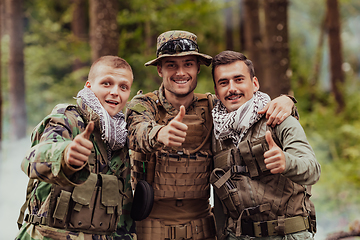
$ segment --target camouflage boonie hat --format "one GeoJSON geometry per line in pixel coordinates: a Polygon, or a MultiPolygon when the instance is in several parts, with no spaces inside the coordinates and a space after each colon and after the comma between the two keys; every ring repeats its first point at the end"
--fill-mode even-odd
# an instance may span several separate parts
{"type": "Polygon", "coordinates": [[[150,65],[157,66],[159,59],[166,57],[180,56],[193,55],[199,56],[199,60],[201,64],[208,66],[211,64],[212,57],[205,54],[199,53],[199,48],[197,42],[197,36],[191,32],[175,30],[165,32],[158,36],[157,41],[157,58],[145,63],[145,67],[150,65]]]}

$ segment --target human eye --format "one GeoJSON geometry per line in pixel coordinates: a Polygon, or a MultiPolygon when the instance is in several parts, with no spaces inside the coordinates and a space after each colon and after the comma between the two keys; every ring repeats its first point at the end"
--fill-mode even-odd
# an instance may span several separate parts
{"type": "Polygon", "coordinates": [[[187,67],[192,67],[194,65],[193,62],[186,62],[185,65],[187,67]]]}
{"type": "Polygon", "coordinates": [[[128,90],[130,88],[126,85],[124,84],[119,87],[124,91],[128,90]]]}
{"type": "Polygon", "coordinates": [[[228,81],[222,81],[224,80],[220,81],[217,83],[221,86],[226,86],[227,82],[228,81]]]}
{"type": "Polygon", "coordinates": [[[110,83],[108,81],[104,81],[103,83],[102,81],[102,85],[106,86],[110,86],[110,83]]]}
{"type": "Polygon", "coordinates": [[[175,64],[169,63],[167,66],[167,68],[174,68],[175,66],[175,64]]]}

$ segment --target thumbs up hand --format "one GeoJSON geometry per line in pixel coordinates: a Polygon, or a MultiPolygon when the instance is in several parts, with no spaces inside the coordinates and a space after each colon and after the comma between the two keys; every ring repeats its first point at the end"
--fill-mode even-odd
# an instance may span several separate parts
{"type": "Polygon", "coordinates": [[[87,161],[90,154],[91,154],[91,150],[93,146],[92,142],[89,140],[90,136],[94,129],[94,122],[91,121],[86,127],[86,129],[80,134],[76,136],[72,142],[73,143],[70,143],[66,149],[64,159],[67,164],[71,166],[80,166],[84,165],[87,161]]]}
{"type": "Polygon", "coordinates": [[[182,123],[182,121],[185,115],[185,107],[182,105],[180,108],[179,112],[175,118],[170,121],[167,125],[160,129],[158,133],[157,134],[157,141],[162,143],[166,146],[173,147],[180,147],[185,140],[186,134],[188,127],[186,124],[182,123]]]}
{"type": "Polygon", "coordinates": [[[281,148],[277,146],[273,139],[270,131],[266,131],[266,133],[265,138],[269,146],[269,150],[264,153],[264,163],[266,164],[266,168],[269,169],[272,174],[275,174],[284,172],[286,164],[285,156],[281,148]]]}

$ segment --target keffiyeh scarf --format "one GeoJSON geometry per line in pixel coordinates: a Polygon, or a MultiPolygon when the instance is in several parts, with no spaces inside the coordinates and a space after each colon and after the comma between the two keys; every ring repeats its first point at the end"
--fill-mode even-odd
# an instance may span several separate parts
{"type": "Polygon", "coordinates": [[[91,108],[94,112],[98,114],[100,118],[100,123],[101,139],[109,146],[110,150],[114,151],[120,149],[125,145],[126,139],[128,132],[126,128],[126,123],[124,113],[123,115],[122,110],[113,117],[112,118],[109,114],[104,108],[97,97],[95,95],[89,88],[85,87],[77,93],[77,98],[81,98],[86,105],[91,108]]]}
{"type": "Polygon", "coordinates": [[[271,99],[267,94],[257,91],[250,100],[245,103],[235,111],[228,113],[226,107],[219,101],[212,110],[212,114],[214,123],[214,134],[217,140],[223,140],[228,138],[232,139],[236,147],[247,132],[249,128],[261,118],[264,115],[256,113],[261,110],[271,99]]]}

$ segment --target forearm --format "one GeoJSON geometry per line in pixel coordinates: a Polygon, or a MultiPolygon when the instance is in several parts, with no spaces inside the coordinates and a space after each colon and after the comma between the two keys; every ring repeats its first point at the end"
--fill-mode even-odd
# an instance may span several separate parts
{"type": "Polygon", "coordinates": [[[63,164],[63,153],[65,149],[71,141],[63,141],[65,142],[55,143],[42,142],[31,148],[29,152],[22,162],[21,167],[24,172],[29,178],[36,179],[50,183],[60,185],[71,185],[76,184],[69,180],[69,177],[65,174],[63,164]]]}
{"type": "Polygon", "coordinates": [[[158,131],[165,125],[158,124],[156,120],[156,113],[157,111],[156,104],[144,97],[138,99],[132,100],[128,107],[126,114],[128,131],[129,143],[129,148],[139,152],[150,153],[158,149],[161,145],[156,139],[158,131]]]}
{"type": "Polygon", "coordinates": [[[81,182],[73,179],[72,173],[82,171],[83,167],[75,169],[69,169],[64,161],[64,154],[67,147],[72,141],[75,136],[80,132],[73,132],[74,126],[70,125],[70,122],[78,122],[63,115],[58,114],[55,118],[51,116],[44,119],[44,120],[35,130],[32,136],[32,147],[22,162],[21,167],[23,171],[27,174],[29,178],[38,179],[49,183],[61,185],[75,185],[81,182]]]}
{"type": "Polygon", "coordinates": [[[153,152],[158,146],[158,141],[157,143],[156,138],[158,131],[164,126],[158,124],[154,121],[146,120],[142,118],[140,122],[136,117],[130,117],[127,122],[129,131],[128,135],[129,139],[129,148],[136,151],[140,152],[149,153],[153,152]]]}
{"type": "Polygon", "coordinates": [[[298,184],[309,185],[315,184],[319,179],[321,170],[320,165],[317,161],[314,152],[307,139],[304,131],[299,122],[293,117],[289,117],[281,124],[276,128],[277,134],[282,145],[286,160],[286,166],[283,175],[287,177],[298,184]]]}

